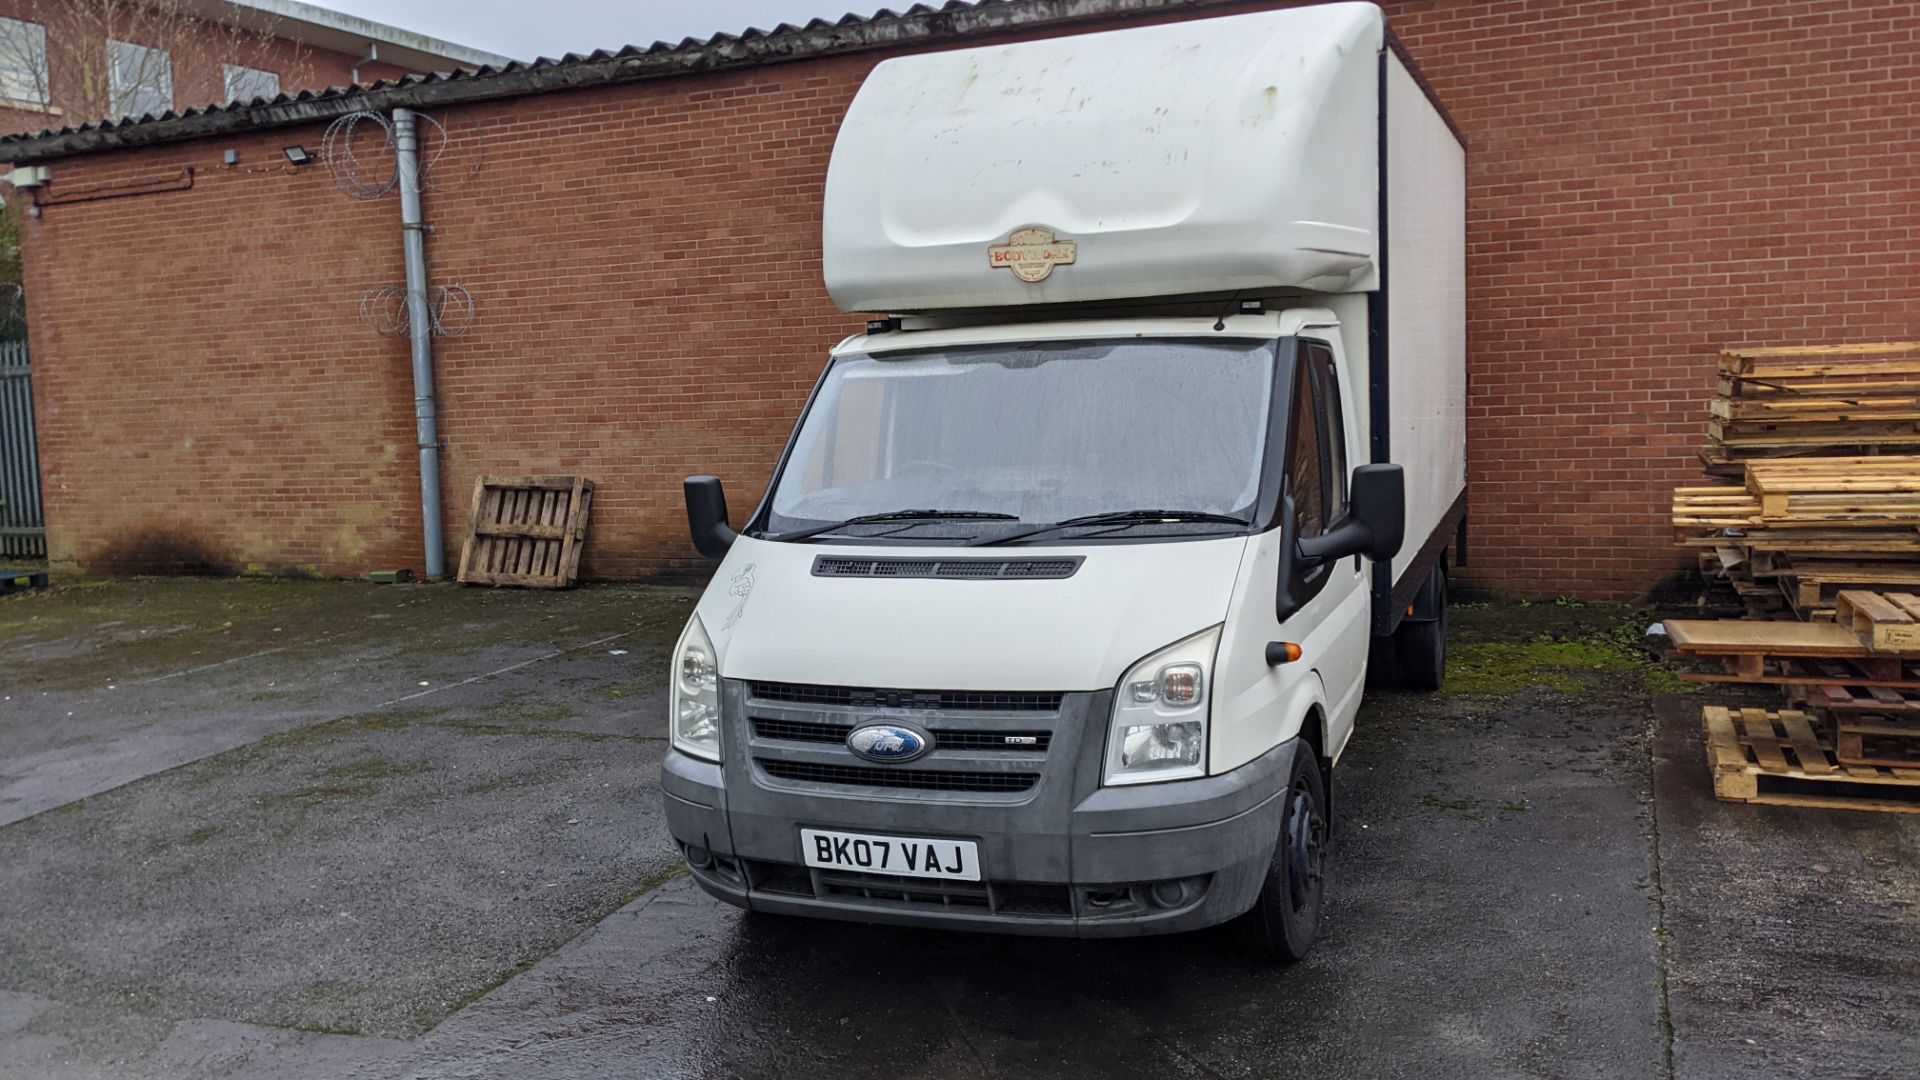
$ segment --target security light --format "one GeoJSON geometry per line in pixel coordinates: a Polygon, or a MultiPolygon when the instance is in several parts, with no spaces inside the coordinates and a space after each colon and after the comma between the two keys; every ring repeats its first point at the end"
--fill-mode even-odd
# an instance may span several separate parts
{"type": "Polygon", "coordinates": [[[296,145],[284,148],[284,153],[288,161],[295,166],[304,166],[313,163],[314,158],[304,147],[296,145]]]}

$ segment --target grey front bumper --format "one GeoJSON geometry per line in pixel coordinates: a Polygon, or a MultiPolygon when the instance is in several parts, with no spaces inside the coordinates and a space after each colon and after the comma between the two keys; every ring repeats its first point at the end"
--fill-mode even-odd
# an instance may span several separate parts
{"type": "Polygon", "coordinates": [[[667,821],[697,883],[719,899],[753,910],[881,923],[1061,936],[1126,936],[1186,931],[1224,922],[1249,910],[1258,893],[1281,828],[1282,798],[1299,743],[1289,742],[1229,774],[1196,780],[1107,788],[1098,785],[1108,695],[1072,695],[1055,736],[1054,750],[1035,789],[1019,799],[973,799],[947,792],[904,792],[783,783],[755,766],[737,692],[729,695],[726,763],[722,765],[670,752],[662,769],[667,821]],[[978,843],[984,883],[954,883],[809,869],[802,864],[799,831],[802,826],[894,836],[968,839],[978,843]]]}

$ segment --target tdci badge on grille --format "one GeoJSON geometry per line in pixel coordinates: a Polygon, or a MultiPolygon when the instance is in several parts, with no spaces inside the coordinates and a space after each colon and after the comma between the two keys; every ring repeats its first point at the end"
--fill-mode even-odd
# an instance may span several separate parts
{"type": "Polygon", "coordinates": [[[918,729],[893,723],[877,723],[856,728],[847,736],[846,744],[853,753],[868,760],[885,763],[899,763],[913,760],[927,753],[933,747],[930,735],[918,729]]]}
{"type": "Polygon", "coordinates": [[[1071,240],[1058,240],[1049,228],[1029,227],[1011,231],[1008,243],[989,245],[989,266],[1008,268],[1021,282],[1040,283],[1050,276],[1055,266],[1075,264],[1078,244],[1071,240]]]}

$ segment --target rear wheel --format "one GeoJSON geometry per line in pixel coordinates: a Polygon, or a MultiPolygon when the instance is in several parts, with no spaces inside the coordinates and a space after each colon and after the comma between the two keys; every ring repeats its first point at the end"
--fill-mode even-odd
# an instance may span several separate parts
{"type": "Polygon", "coordinates": [[[1396,662],[1403,685],[1409,689],[1420,691],[1439,690],[1444,680],[1446,659],[1447,586],[1444,568],[1435,565],[1431,582],[1434,619],[1422,622],[1404,622],[1394,634],[1396,662]]]}
{"type": "Polygon", "coordinates": [[[1295,962],[1309,953],[1319,932],[1327,841],[1326,792],[1320,764],[1311,746],[1302,742],[1294,760],[1284,801],[1281,831],[1256,905],[1236,925],[1244,945],[1257,956],[1274,962],[1295,962]]]}

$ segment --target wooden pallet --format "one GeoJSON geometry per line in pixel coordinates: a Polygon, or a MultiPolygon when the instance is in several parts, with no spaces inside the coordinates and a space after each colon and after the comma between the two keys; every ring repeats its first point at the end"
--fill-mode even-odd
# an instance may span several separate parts
{"type": "Polygon", "coordinates": [[[1834,758],[1831,745],[1820,737],[1807,714],[1792,710],[1771,711],[1710,706],[1702,710],[1708,761],[1716,797],[1726,801],[1762,804],[1911,813],[1920,813],[1920,768],[1844,764],[1834,758]]]}
{"type": "Polygon", "coordinates": [[[1849,422],[1865,420],[1920,421],[1920,397],[1906,391],[1883,394],[1868,392],[1847,393],[1844,389],[1823,390],[1816,393],[1737,399],[1723,396],[1710,402],[1710,415],[1719,420],[1735,423],[1747,423],[1779,430],[1779,425],[1803,422],[1849,422]]]}
{"type": "Polygon", "coordinates": [[[1837,421],[1788,424],[1709,420],[1706,430],[1710,440],[1728,448],[1869,446],[1910,446],[1920,442],[1920,420],[1884,421],[1837,421]]]}
{"type": "Polygon", "coordinates": [[[1677,540],[1683,547],[1721,547],[1734,545],[1758,552],[1833,558],[1851,558],[1863,555],[1880,556],[1920,554],[1920,527],[1893,527],[1877,529],[1767,529],[1742,528],[1732,536],[1719,529],[1705,533],[1685,529],[1678,531],[1677,540]]]}
{"type": "Polygon", "coordinates": [[[1839,681],[1788,684],[1787,695],[1790,702],[1809,711],[1832,716],[1878,716],[1892,719],[1909,718],[1920,721],[1920,686],[1866,686],[1839,681]]]}
{"type": "Polygon", "coordinates": [[[1912,769],[1920,769],[1920,723],[1879,717],[1842,717],[1835,723],[1834,752],[1836,760],[1843,764],[1912,769]]]}
{"type": "Polygon", "coordinates": [[[1729,459],[1762,458],[1775,454],[1818,449],[1832,455],[1847,450],[1920,448],[1920,346],[1913,343],[1876,343],[1859,345],[1725,350],[1720,356],[1717,394],[1709,406],[1708,451],[1704,456],[1710,472],[1726,473],[1722,467],[1729,459]]]}
{"type": "Polygon", "coordinates": [[[1803,528],[1816,529],[1911,527],[1920,526],[1920,493],[1891,492],[1869,493],[1803,491],[1790,497],[1781,493],[1771,505],[1745,487],[1718,485],[1674,488],[1672,499],[1672,521],[1676,530],[1773,529],[1803,528]]]}
{"type": "Polygon", "coordinates": [[[1823,560],[1807,558],[1797,558],[1780,561],[1784,564],[1749,570],[1750,576],[1756,580],[1773,579],[1797,605],[1835,609],[1840,592],[1865,586],[1884,592],[1920,592],[1920,562],[1910,561],[1823,560]]]}
{"type": "MultiPolygon", "coordinates": [[[[1680,680],[1705,684],[1741,684],[1801,687],[1832,686],[1903,689],[1920,684],[1920,664],[1895,660],[1816,660],[1747,655],[1710,658],[1724,667],[1721,671],[1680,671],[1675,674],[1680,680]]],[[[1762,621],[1748,619],[1738,621],[1757,626],[1784,625],[1831,626],[1826,623],[1799,623],[1789,620],[1762,621]]]]}
{"type": "Polygon", "coordinates": [[[1920,652],[1876,652],[1854,632],[1835,623],[1734,620],[1668,620],[1662,625],[1678,656],[1720,662],[1724,672],[1681,672],[1679,678],[1700,683],[1746,683],[1797,686],[1834,686],[1920,689],[1920,652]]]}
{"type": "Polygon", "coordinates": [[[1850,496],[1879,506],[1910,502],[1920,503],[1920,456],[1902,455],[1801,458],[1749,462],[1745,469],[1744,488],[1760,499],[1760,515],[1773,519],[1850,496]]]}
{"type": "Polygon", "coordinates": [[[570,587],[577,578],[594,486],[591,480],[567,476],[506,478],[482,476],[476,479],[467,537],[457,574],[460,583],[555,588],[570,587]]]}
{"type": "Polygon", "coordinates": [[[1744,481],[1746,465],[1753,462],[1816,460],[1832,456],[1869,457],[1890,453],[1911,454],[1920,450],[1920,438],[1911,442],[1890,444],[1886,447],[1858,444],[1820,442],[1812,445],[1759,446],[1729,447],[1710,441],[1697,453],[1705,472],[1711,477],[1744,481]]]}
{"type": "Polygon", "coordinates": [[[1899,592],[1879,593],[1863,590],[1843,590],[1836,595],[1836,623],[1853,631],[1873,650],[1885,652],[1920,652],[1920,596],[1899,592]]]}

